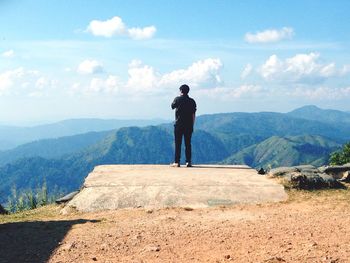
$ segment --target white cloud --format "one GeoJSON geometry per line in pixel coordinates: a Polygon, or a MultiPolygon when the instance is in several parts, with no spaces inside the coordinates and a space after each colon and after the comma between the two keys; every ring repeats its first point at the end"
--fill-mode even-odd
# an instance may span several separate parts
{"type": "Polygon", "coordinates": [[[325,87],[323,86],[315,88],[304,86],[302,87],[298,87],[291,91],[287,93],[288,95],[298,97],[304,98],[308,98],[314,100],[337,100],[350,97],[350,87],[339,88],[329,87],[325,87]]]}
{"type": "Polygon", "coordinates": [[[83,74],[95,74],[100,73],[104,71],[103,66],[101,63],[95,60],[88,60],[88,59],[83,61],[79,64],[77,69],[78,73],[83,74]]]}
{"type": "MultiPolygon", "coordinates": [[[[119,90],[122,85],[118,77],[113,75],[109,75],[106,79],[100,78],[94,78],[91,80],[87,90],[84,92],[88,94],[91,93],[99,93],[114,94],[118,93],[119,90]]],[[[75,83],[72,88],[76,90],[82,87],[79,83],[75,83]]]]}
{"type": "Polygon", "coordinates": [[[217,87],[212,89],[206,90],[200,90],[195,93],[199,95],[204,95],[215,99],[219,99],[225,101],[227,101],[244,97],[248,97],[250,98],[258,95],[265,91],[264,90],[260,85],[253,85],[245,84],[238,87],[217,87]]]}
{"type": "Polygon", "coordinates": [[[126,87],[132,91],[138,91],[147,92],[156,91],[159,85],[159,78],[153,67],[147,65],[143,65],[141,61],[132,61],[129,65],[128,74],[129,76],[126,87]]]}
{"type": "Polygon", "coordinates": [[[6,94],[10,92],[13,88],[16,82],[24,76],[25,72],[23,68],[21,67],[13,70],[9,70],[2,73],[0,73],[0,95],[6,94]]]}
{"type": "Polygon", "coordinates": [[[35,88],[38,90],[43,90],[48,88],[52,88],[56,87],[57,81],[50,79],[46,77],[40,76],[35,82],[35,88]]]}
{"type": "Polygon", "coordinates": [[[12,57],[16,54],[15,53],[12,49],[7,51],[6,51],[2,53],[2,56],[8,58],[12,57]]]}
{"type": "Polygon", "coordinates": [[[48,83],[49,83],[47,79],[43,77],[39,77],[41,78],[38,78],[35,84],[35,87],[39,89],[43,89],[44,87],[48,85],[48,83]]]}
{"type": "Polygon", "coordinates": [[[197,88],[197,87],[202,88],[212,88],[222,83],[219,73],[223,65],[220,59],[214,58],[210,58],[198,61],[194,63],[186,69],[179,69],[163,75],[160,80],[160,85],[176,85],[178,86],[184,83],[189,83],[192,87],[197,88]]]}
{"type": "Polygon", "coordinates": [[[68,92],[71,95],[79,92],[88,94],[91,93],[114,93],[137,97],[140,95],[157,95],[169,93],[169,90],[176,91],[181,84],[187,83],[194,90],[213,88],[222,84],[219,74],[219,72],[223,65],[219,59],[213,58],[209,58],[204,60],[199,60],[188,67],[184,69],[179,69],[163,74],[159,73],[154,67],[144,64],[139,60],[132,60],[128,66],[128,77],[126,81],[122,81],[116,76],[111,75],[107,78],[100,78],[94,77],[87,83],[75,83],[68,92]]]}
{"type": "Polygon", "coordinates": [[[347,74],[350,73],[350,65],[344,65],[340,72],[340,76],[341,74],[342,76],[347,74]]]}
{"type": "Polygon", "coordinates": [[[48,94],[48,89],[56,87],[57,82],[42,75],[39,71],[35,70],[27,70],[21,67],[14,69],[5,71],[0,74],[0,95],[25,95],[38,97],[40,92],[40,95],[48,94]]]}
{"type": "Polygon", "coordinates": [[[207,59],[198,61],[194,63],[186,69],[179,69],[162,75],[159,73],[151,66],[142,64],[142,62],[138,60],[131,61],[128,72],[129,76],[126,87],[132,92],[136,91],[139,92],[150,92],[161,93],[169,87],[177,87],[184,83],[188,83],[193,88],[203,88],[214,87],[221,83],[219,72],[222,67],[222,62],[218,59],[209,58],[207,59]]]}
{"type": "Polygon", "coordinates": [[[128,29],[128,33],[131,38],[137,40],[149,39],[153,37],[156,32],[156,30],[155,26],[148,26],[150,27],[138,28],[132,28],[128,29]]]}
{"type": "Polygon", "coordinates": [[[271,29],[259,32],[253,33],[255,34],[248,32],[245,36],[245,41],[249,43],[267,43],[276,42],[280,41],[284,39],[290,39],[293,37],[294,33],[294,29],[290,27],[283,27],[283,28],[279,30],[275,29],[271,29]]]}
{"type": "Polygon", "coordinates": [[[335,63],[324,64],[319,62],[319,53],[311,53],[307,54],[298,54],[293,57],[288,58],[284,60],[279,59],[276,54],[269,57],[266,62],[262,65],[259,71],[262,77],[267,80],[274,80],[288,82],[297,82],[314,83],[318,83],[330,77],[335,76],[341,74],[336,68],[335,63]]]}
{"type": "Polygon", "coordinates": [[[243,70],[241,74],[241,79],[244,79],[250,75],[253,69],[252,65],[251,64],[247,64],[243,70]]]}
{"type": "Polygon", "coordinates": [[[154,26],[140,27],[136,27],[128,28],[124,23],[120,17],[116,16],[108,20],[103,21],[99,20],[94,20],[90,22],[86,30],[96,36],[110,37],[117,36],[126,36],[131,38],[137,40],[149,39],[153,37],[156,32],[156,27],[154,26]]]}
{"type": "Polygon", "coordinates": [[[126,27],[123,22],[121,18],[117,16],[105,21],[98,20],[94,20],[89,23],[87,30],[88,31],[94,35],[97,36],[111,37],[115,35],[122,35],[126,32],[126,27]]]}

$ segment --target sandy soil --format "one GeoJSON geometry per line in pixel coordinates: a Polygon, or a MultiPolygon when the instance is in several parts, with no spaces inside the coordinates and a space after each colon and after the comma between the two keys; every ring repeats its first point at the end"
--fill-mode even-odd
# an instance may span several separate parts
{"type": "Polygon", "coordinates": [[[15,259],[19,262],[162,262],[350,262],[350,197],[349,190],[339,190],[322,193],[290,193],[291,197],[288,201],[274,204],[250,205],[204,209],[170,209],[154,210],[135,209],[64,216],[57,214],[58,208],[51,208],[54,212],[40,217],[22,216],[17,223],[0,222],[0,263],[15,259]]]}

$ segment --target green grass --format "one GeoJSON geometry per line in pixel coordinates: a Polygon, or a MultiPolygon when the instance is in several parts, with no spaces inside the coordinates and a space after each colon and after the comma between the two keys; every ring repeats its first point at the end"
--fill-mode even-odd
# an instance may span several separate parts
{"type": "Polygon", "coordinates": [[[311,190],[302,190],[290,189],[286,189],[288,196],[288,200],[286,201],[290,203],[295,202],[301,202],[308,201],[323,202],[327,203],[327,202],[331,203],[335,205],[339,203],[346,203],[350,202],[350,185],[346,184],[347,188],[345,189],[333,189],[311,190]]]}
{"type": "Polygon", "coordinates": [[[6,215],[0,215],[0,224],[15,222],[37,221],[41,221],[48,220],[59,217],[59,211],[61,207],[57,205],[48,205],[42,207],[31,210],[28,210],[15,213],[6,215]]]}

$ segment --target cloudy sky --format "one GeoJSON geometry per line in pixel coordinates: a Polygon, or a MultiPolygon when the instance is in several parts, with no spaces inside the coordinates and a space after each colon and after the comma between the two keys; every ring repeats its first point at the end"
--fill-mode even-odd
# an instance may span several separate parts
{"type": "Polygon", "coordinates": [[[307,104],[312,104],[324,107],[350,111],[350,1],[304,1],[233,1],[229,0],[211,1],[198,0],[158,1],[141,1],[31,0],[0,0],[0,123],[24,123],[82,117],[119,118],[156,118],[171,119],[173,115],[170,104],[180,85],[186,82],[191,88],[190,95],[197,100],[199,114],[240,111],[276,111],[285,112],[307,104]]]}

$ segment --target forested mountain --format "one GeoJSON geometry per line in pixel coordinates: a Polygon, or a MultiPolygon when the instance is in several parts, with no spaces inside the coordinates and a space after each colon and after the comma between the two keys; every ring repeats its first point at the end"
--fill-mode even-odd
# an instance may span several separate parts
{"type": "Polygon", "coordinates": [[[341,145],[333,141],[320,136],[304,135],[300,136],[287,136],[285,137],[273,136],[257,144],[255,144],[243,149],[224,160],[222,163],[227,164],[240,164],[244,163],[253,167],[264,167],[291,166],[303,164],[312,164],[318,166],[327,163],[329,154],[338,149],[341,145]]]}
{"type": "MultiPolygon", "coordinates": [[[[305,119],[301,113],[296,115],[268,112],[260,113],[229,113],[198,116],[193,137],[193,163],[243,163],[256,167],[270,167],[308,163],[319,165],[327,163],[329,154],[340,147],[343,143],[350,139],[350,125],[344,121],[341,125],[326,118],[321,121],[305,119]]],[[[0,203],[5,202],[12,185],[16,185],[19,189],[35,187],[46,179],[49,189],[53,189],[55,185],[66,192],[79,188],[84,179],[94,166],[101,164],[170,164],[173,160],[173,136],[172,123],[141,128],[137,127],[128,127],[113,131],[90,133],[51,140],[43,140],[23,145],[10,151],[0,153],[0,161],[4,164],[0,168],[0,203]]]]}

